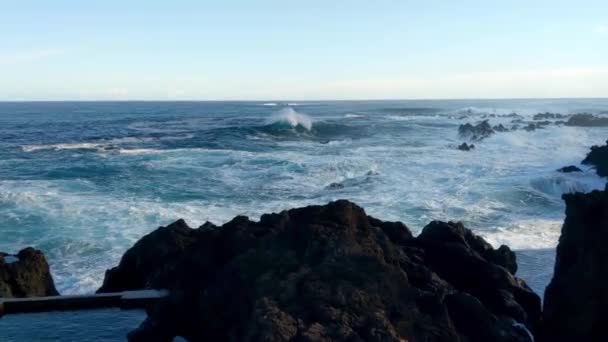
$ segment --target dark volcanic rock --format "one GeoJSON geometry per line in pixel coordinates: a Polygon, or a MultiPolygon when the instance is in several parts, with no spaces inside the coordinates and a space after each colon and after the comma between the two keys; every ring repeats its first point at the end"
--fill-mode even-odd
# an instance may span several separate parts
{"type": "Polygon", "coordinates": [[[204,234],[205,228],[195,230],[191,228],[181,219],[166,227],[161,227],[141,239],[124,254],[118,266],[107,271],[102,286],[97,292],[115,292],[147,288],[160,289],[169,288],[173,285],[186,250],[196,242],[198,235],[204,234]]]}
{"type": "Polygon", "coordinates": [[[538,127],[539,128],[535,123],[529,123],[528,125],[523,128],[525,130],[529,132],[531,131],[535,131],[538,127]]]}
{"type": "Polygon", "coordinates": [[[608,177],[608,142],[607,140],[606,145],[602,146],[592,146],[590,151],[582,162],[583,164],[592,165],[594,166],[598,175],[602,177],[608,177]]]}
{"type": "Polygon", "coordinates": [[[608,240],[608,189],[604,191],[596,191],[586,194],[580,193],[563,195],[566,205],[566,217],[557,249],[556,261],[554,275],[545,292],[543,319],[544,341],[608,341],[608,250],[605,245],[608,240]]]}
{"type": "Polygon", "coordinates": [[[149,311],[147,320],[128,337],[133,341],[169,341],[176,334],[195,341],[532,341],[526,329],[536,331],[540,314],[540,299],[519,279],[512,274],[516,271],[515,255],[505,245],[496,250],[461,224],[437,222],[430,223],[416,239],[403,223],[382,221],[366,215],[362,208],[343,200],[322,206],[311,206],[263,216],[257,223],[240,216],[220,227],[207,226],[196,229],[187,228],[182,222],[152,232],[128,251],[118,268],[110,272],[112,290],[132,288],[136,284],[152,287],[162,284],[172,289],[171,295],[157,307],[149,311]],[[168,246],[159,242],[168,236],[172,241],[168,246]],[[159,247],[170,253],[154,251],[159,247]]]}
{"type": "Polygon", "coordinates": [[[495,133],[488,121],[489,120],[485,120],[475,125],[468,123],[459,126],[459,135],[474,141],[479,141],[484,139],[490,136],[495,133]]]}
{"type": "Polygon", "coordinates": [[[597,117],[591,114],[585,113],[581,114],[576,114],[571,117],[566,123],[566,125],[570,126],[593,127],[604,127],[608,126],[608,117],[597,117]]]}
{"type": "Polygon", "coordinates": [[[462,151],[469,151],[475,148],[475,145],[473,144],[468,144],[465,142],[462,143],[462,144],[458,146],[458,149],[462,151]]]}
{"type": "Polygon", "coordinates": [[[554,113],[547,112],[543,113],[539,113],[533,116],[533,120],[537,120],[556,119],[560,119],[567,118],[567,115],[563,115],[558,113],[554,113]]]}
{"type": "Polygon", "coordinates": [[[558,172],[567,173],[577,172],[581,172],[583,171],[579,168],[573,165],[568,166],[564,167],[563,167],[557,170],[558,172]]]}
{"type": "Polygon", "coordinates": [[[20,297],[53,296],[58,294],[51,275],[48,264],[42,252],[33,248],[29,247],[22,250],[15,256],[0,252],[0,296],[5,298],[20,297]]]}
{"type": "Polygon", "coordinates": [[[332,182],[334,183],[330,183],[327,187],[326,185],[326,189],[331,190],[337,190],[342,189],[346,186],[344,184],[336,182],[332,182]]]}
{"type": "Polygon", "coordinates": [[[506,132],[510,130],[503,125],[504,124],[498,124],[500,125],[495,125],[493,128],[494,131],[499,132],[506,132]]]}

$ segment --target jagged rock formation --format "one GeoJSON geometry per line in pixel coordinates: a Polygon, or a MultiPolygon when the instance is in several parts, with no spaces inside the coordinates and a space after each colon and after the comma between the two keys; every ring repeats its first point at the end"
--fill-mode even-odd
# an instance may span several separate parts
{"type": "Polygon", "coordinates": [[[458,223],[432,222],[415,238],[403,223],[382,221],[367,215],[361,208],[350,202],[342,200],[322,206],[311,206],[262,216],[258,223],[240,216],[220,227],[207,223],[197,229],[190,229],[182,220],[157,230],[144,237],[124,255],[118,267],[108,271],[101,292],[142,288],[170,288],[173,294],[161,305],[150,311],[148,319],[128,337],[132,341],[170,341],[173,336],[180,335],[192,341],[230,340],[243,341],[531,341],[530,332],[537,332],[540,315],[540,299],[515,274],[517,266],[514,253],[505,246],[495,249],[458,223]]]}
{"type": "Polygon", "coordinates": [[[533,116],[533,120],[538,120],[557,119],[563,119],[568,117],[569,116],[557,113],[544,112],[546,113],[540,113],[536,114],[533,116]]]}
{"type": "Polygon", "coordinates": [[[580,114],[576,114],[569,118],[565,125],[571,126],[592,127],[604,127],[608,126],[608,117],[598,117],[591,114],[585,113],[580,114]]]}
{"type": "Polygon", "coordinates": [[[0,252],[0,297],[6,298],[19,297],[49,296],[58,295],[53,279],[50,273],[48,264],[42,252],[33,248],[29,247],[20,251],[15,255],[0,252]]]}
{"type": "Polygon", "coordinates": [[[592,146],[590,151],[582,162],[583,164],[592,165],[594,166],[598,175],[602,177],[608,177],[608,142],[607,140],[606,145],[602,146],[592,146]]]}
{"type": "Polygon", "coordinates": [[[464,138],[467,138],[473,141],[479,141],[484,139],[490,136],[495,133],[488,121],[489,120],[485,120],[475,125],[468,123],[459,126],[459,135],[464,138]]]}
{"type": "Polygon", "coordinates": [[[473,144],[468,144],[465,142],[464,142],[456,148],[460,149],[458,150],[465,151],[469,151],[475,148],[475,145],[473,144]]]}
{"type": "Polygon", "coordinates": [[[545,292],[543,319],[544,332],[543,341],[561,342],[572,341],[608,341],[608,249],[604,247],[608,239],[608,186],[606,191],[596,191],[586,194],[580,193],[563,195],[567,206],[565,220],[557,251],[554,275],[545,292]]]}

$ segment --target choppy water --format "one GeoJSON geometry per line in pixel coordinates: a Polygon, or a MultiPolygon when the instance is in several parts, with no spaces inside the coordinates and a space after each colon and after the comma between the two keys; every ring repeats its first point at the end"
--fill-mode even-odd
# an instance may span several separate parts
{"type": "Polygon", "coordinates": [[[608,137],[608,129],[553,126],[532,132],[520,131],[499,133],[479,143],[473,152],[460,152],[454,147],[463,141],[457,134],[458,124],[479,121],[485,115],[495,114],[490,123],[509,123],[513,118],[500,116],[515,112],[529,120],[535,113],[548,111],[563,113],[587,112],[608,115],[608,100],[507,100],[499,101],[404,101],[280,103],[246,102],[160,102],[0,103],[0,251],[14,252],[30,244],[46,252],[59,290],[63,293],[93,292],[101,283],[105,269],[117,264],[123,252],[148,231],[183,217],[193,227],[207,220],[220,224],[241,213],[257,218],[263,213],[343,198],[352,199],[378,218],[403,221],[416,232],[432,219],[460,220],[495,244],[505,243],[521,251],[521,273],[540,292],[552,270],[552,249],[556,244],[565,209],[560,197],[563,192],[601,188],[605,182],[589,170],[581,174],[558,174],[555,169],[582,161],[590,145],[603,143],[608,137]]]}

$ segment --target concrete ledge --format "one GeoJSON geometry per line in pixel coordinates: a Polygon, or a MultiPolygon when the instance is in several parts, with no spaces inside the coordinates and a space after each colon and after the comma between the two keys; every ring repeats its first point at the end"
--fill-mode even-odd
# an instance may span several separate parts
{"type": "Polygon", "coordinates": [[[105,293],[86,295],[75,295],[61,296],[39,297],[0,299],[0,317],[7,314],[58,311],[68,311],[92,309],[116,307],[123,309],[139,309],[148,307],[167,295],[169,291],[163,290],[143,290],[141,291],[129,291],[113,293],[105,293]]]}

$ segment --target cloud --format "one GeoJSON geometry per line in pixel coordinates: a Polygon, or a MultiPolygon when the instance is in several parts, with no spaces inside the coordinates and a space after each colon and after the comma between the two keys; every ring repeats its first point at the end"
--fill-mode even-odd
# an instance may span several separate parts
{"type": "Polygon", "coordinates": [[[597,25],[595,29],[596,32],[602,34],[608,34],[608,25],[597,25]]]}
{"type": "Polygon", "coordinates": [[[63,54],[65,52],[61,49],[53,48],[47,48],[43,49],[39,49],[26,51],[12,52],[5,53],[0,51],[0,65],[8,65],[25,63],[37,61],[46,59],[55,56],[63,54]]]}

